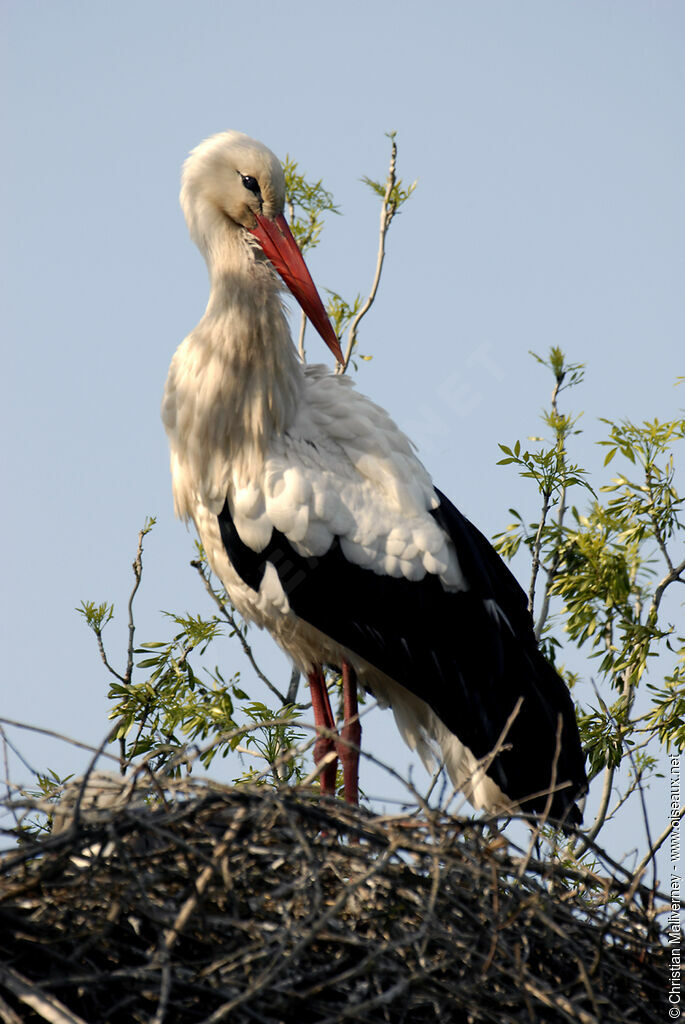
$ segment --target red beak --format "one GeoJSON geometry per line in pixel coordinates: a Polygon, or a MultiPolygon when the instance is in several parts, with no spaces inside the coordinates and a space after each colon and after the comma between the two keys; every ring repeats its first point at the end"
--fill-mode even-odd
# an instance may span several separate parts
{"type": "Polygon", "coordinates": [[[295,240],[283,215],[271,219],[257,215],[257,226],[251,230],[260,243],[265,254],[279,274],[309,319],[334,355],[339,364],[344,364],[344,358],[338,339],[295,240]]]}

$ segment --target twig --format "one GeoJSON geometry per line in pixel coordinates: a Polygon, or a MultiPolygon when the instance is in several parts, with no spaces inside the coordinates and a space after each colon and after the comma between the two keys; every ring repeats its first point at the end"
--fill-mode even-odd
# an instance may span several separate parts
{"type": "Polygon", "coordinates": [[[671,820],[669,824],[653,844],[646,855],[636,868],[634,873],[637,877],[642,874],[649,863],[655,856],[658,851],[669,836],[677,824],[685,815],[685,805],[680,807],[677,817],[671,820]]]}
{"type": "MultiPolygon", "coordinates": [[[[543,597],[542,605],[535,628],[535,638],[539,641],[549,614],[551,599],[551,590],[561,558],[560,544],[556,543],[551,564],[546,569],[547,577],[543,597]]],[[[557,530],[560,538],[566,511],[567,488],[564,483],[561,490],[557,520],[557,530]]],[[[529,604],[532,596],[529,593],[529,604]]]]}
{"type": "Polygon", "coordinates": [[[599,807],[592,826],[588,832],[584,834],[580,844],[580,848],[574,851],[576,857],[581,858],[596,838],[605,822],[612,791],[615,768],[607,765],[605,769],[603,788],[599,807]]]}
{"type": "MultiPolygon", "coordinates": [[[[528,607],[532,617],[533,613],[536,582],[540,564],[541,541],[551,498],[551,493],[542,495],[544,499],[541,518],[533,545],[532,558],[531,581],[528,599],[528,607]]],[[[558,544],[555,550],[552,564],[548,570],[542,609],[535,630],[535,637],[539,640],[549,611],[550,595],[551,586],[560,560],[558,544]]],[[[566,374],[555,375],[555,384],[551,398],[551,404],[552,412],[556,423],[558,416],[558,399],[566,374]]],[[[560,532],[566,509],[566,482],[563,483],[559,500],[559,513],[557,519],[557,524],[560,532]]],[[[562,445],[562,455],[565,451],[565,435],[557,428],[557,444],[562,445]]]]}
{"type": "Polygon", "coordinates": [[[532,833],[527,852],[521,863],[519,878],[523,876],[541,834],[542,829],[549,819],[556,786],[558,767],[558,762],[561,752],[563,724],[563,718],[561,713],[558,717],[555,741],[555,751],[550,779],[549,792],[544,810],[532,833]]]}
{"type": "Polygon", "coordinates": [[[388,229],[396,211],[396,204],[390,200],[396,183],[396,170],[397,148],[394,136],[391,136],[391,154],[385,192],[381,205],[378,252],[375,272],[373,282],[368,297],[351,322],[348,332],[344,365],[338,365],[336,372],[344,373],[347,369],[356,344],[359,325],[372,306],[376,296],[381,277],[385,255],[385,241],[388,229]]]}
{"type": "Polygon", "coordinates": [[[30,1008],[41,1018],[53,1024],[88,1024],[84,1019],[71,1011],[59,1000],[53,994],[40,992],[36,984],[15,970],[0,964],[0,981],[23,1003],[30,1008]]]}
{"type": "Polygon", "coordinates": [[[150,528],[147,524],[139,531],[136,556],[132,565],[135,581],[129,597],[128,606],[128,634],[127,657],[125,676],[125,682],[130,683],[132,679],[134,659],[134,644],[135,624],[133,614],[134,601],[142,579],[142,567],[143,541],[150,528]]]}
{"type": "Polygon", "coordinates": [[[532,556],[531,579],[528,597],[528,609],[532,617],[534,610],[535,588],[540,565],[540,557],[542,534],[546,523],[546,519],[549,508],[550,495],[547,493],[543,493],[543,505],[540,520],[534,541],[532,551],[532,556]]]}
{"type": "Polygon", "coordinates": [[[667,547],[656,517],[653,510],[656,503],[653,486],[653,482],[650,461],[648,460],[645,466],[645,477],[650,503],[651,510],[649,516],[657,543],[669,570],[672,573],[674,569],[667,547]]]}
{"type": "Polygon", "coordinates": [[[673,567],[665,577],[660,582],[655,591],[652,601],[648,617],[648,621],[655,617],[664,592],[669,585],[674,582],[685,582],[680,578],[685,571],[685,558],[677,566],[673,567]]]}
{"type": "Polygon", "coordinates": [[[180,910],[171,928],[165,932],[161,949],[168,955],[171,951],[179,936],[186,926],[204,893],[211,878],[220,862],[226,854],[233,839],[237,836],[243,821],[247,814],[247,808],[239,808],[231,824],[225,831],[221,839],[216,845],[212,853],[211,862],[203,869],[195,883],[192,895],[187,898],[180,910]]]}
{"type": "MultiPolygon", "coordinates": [[[[32,725],[4,717],[1,717],[0,723],[21,729],[33,732],[53,738],[67,743],[81,749],[94,753],[100,751],[102,747],[96,747],[91,744],[85,743],[62,733],[42,727],[32,725]]],[[[119,761],[116,756],[103,751],[101,755],[114,761],[119,761]]]]}
{"type": "Polygon", "coordinates": [[[22,1020],[0,995],[0,1018],[4,1024],[22,1024],[22,1020]]]}
{"type": "Polygon", "coordinates": [[[130,677],[121,674],[109,663],[103,641],[102,636],[102,629],[95,627],[93,627],[100,656],[107,670],[124,685],[130,682],[130,677]]]}

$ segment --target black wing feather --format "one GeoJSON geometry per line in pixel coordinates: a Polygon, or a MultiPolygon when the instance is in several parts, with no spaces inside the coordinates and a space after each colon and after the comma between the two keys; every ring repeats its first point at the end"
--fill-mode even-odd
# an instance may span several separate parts
{"type": "Polygon", "coordinates": [[[386,576],[348,562],[337,538],[323,557],[303,557],[296,552],[284,535],[275,529],[266,548],[256,553],[241,541],[226,502],[219,519],[222,538],[232,565],[246,584],[258,591],[267,562],[273,564],[293,610],[300,618],[359,655],[425,701],[477,759],[492,752],[520,696],[524,702],[505,739],[510,748],[501,752],[488,767],[488,773],[508,797],[530,810],[544,810],[548,798],[543,795],[550,785],[556,761],[556,783],[570,783],[554,796],[551,814],[580,822],[574,802],[586,789],[584,762],[571,698],[563,681],[538,650],[524,592],[487,540],[438,490],[439,505],[432,514],[454,543],[469,590],[447,593],[438,577],[428,573],[420,582],[386,576]],[[561,718],[561,745],[557,752],[557,728],[561,718]]]}

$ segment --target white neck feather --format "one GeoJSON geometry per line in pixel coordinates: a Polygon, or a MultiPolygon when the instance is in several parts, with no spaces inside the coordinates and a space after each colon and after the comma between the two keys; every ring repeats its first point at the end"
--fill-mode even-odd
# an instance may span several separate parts
{"type": "Polygon", "coordinates": [[[198,498],[215,511],[221,510],[232,480],[248,481],[259,469],[271,438],[286,431],[294,420],[303,384],[303,372],[294,348],[282,304],[278,279],[270,265],[249,243],[242,231],[226,230],[214,233],[202,246],[210,271],[211,291],[204,317],[178,349],[172,361],[161,411],[170,441],[176,514],[189,517],[198,498]]]}

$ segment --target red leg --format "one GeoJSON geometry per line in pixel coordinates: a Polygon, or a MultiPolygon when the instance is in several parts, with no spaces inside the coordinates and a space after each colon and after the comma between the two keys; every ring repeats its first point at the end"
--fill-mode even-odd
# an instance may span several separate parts
{"type": "MultiPolygon", "coordinates": [[[[336,730],[335,722],[322,669],[318,666],[308,674],[315,725],[317,729],[336,730]]],[[[321,793],[329,795],[335,795],[336,789],[337,765],[337,757],[322,769],[320,776],[321,793]]],[[[314,759],[317,766],[326,755],[336,750],[336,743],[331,735],[325,735],[319,732],[314,747],[314,759]]]]}
{"type": "Polygon", "coordinates": [[[340,740],[337,744],[337,750],[343,767],[345,800],[349,803],[358,805],[359,773],[359,749],[361,741],[361,726],[358,713],[358,697],[356,673],[350,664],[343,660],[342,671],[344,720],[340,740]]]}

